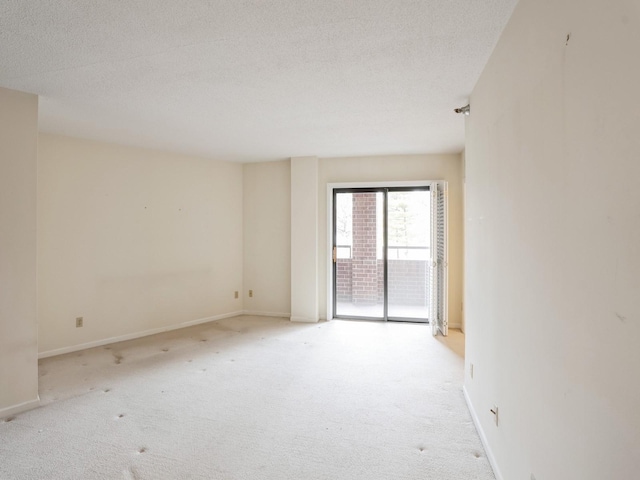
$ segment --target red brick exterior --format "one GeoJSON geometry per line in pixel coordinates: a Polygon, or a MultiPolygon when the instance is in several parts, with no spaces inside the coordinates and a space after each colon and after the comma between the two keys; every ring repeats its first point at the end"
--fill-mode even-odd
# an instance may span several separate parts
{"type": "MultiPolygon", "coordinates": [[[[423,260],[388,260],[389,293],[389,304],[396,305],[427,306],[430,291],[429,280],[428,262],[423,260]]],[[[338,302],[353,303],[352,276],[352,259],[337,259],[337,270],[336,289],[338,302]]],[[[383,280],[384,280],[383,261],[378,259],[377,272],[377,304],[383,304],[384,287],[383,280]]]]}
{"type": "Polygon", "coordinates": [[[352,304],[369,305],[378,303],[378,277],[377,242],[376,228],[377,224],[376,193],[353,193],[353,212],[352,219],[353,223],[352,252],[352,304]]]}
{"type": "Polygon", "coordinates": [[[424,260],[394,260],[388,260],[388,286],[389,304],[400,305],[427,306],[429,295],[429,277],[428,262],[424,260]]]}
{"type": "Polygon", "coordinates": [[[336,298],[338,302],[347,302],[351,303],[352,299],[352,259],[338,259],[336,263],[336,298]]]}

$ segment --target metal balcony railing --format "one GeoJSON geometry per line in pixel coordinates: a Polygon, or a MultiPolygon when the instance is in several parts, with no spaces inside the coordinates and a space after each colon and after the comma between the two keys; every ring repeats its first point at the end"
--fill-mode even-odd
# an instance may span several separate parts
{"type": "MultiPolygon", "coordinates": [[[[430,257],[430,247],[418,246],[389,246],[387,249],[387,256],[388,260],[422,260],[427,261],[430,257]]],[[[341,259],[344,260],[352,258],[352,245],[336,245],[337,249],[337,259],[341,259]]]]}

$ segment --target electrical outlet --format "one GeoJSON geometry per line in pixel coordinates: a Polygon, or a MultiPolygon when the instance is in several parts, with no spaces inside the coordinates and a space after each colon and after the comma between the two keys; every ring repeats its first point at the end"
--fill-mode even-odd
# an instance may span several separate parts
{"type": "Polygon", "coordinates": [[[498,414],[498,407],[494,405],[492,409],[490,411],[494,416],[494,418],[496,426],[498,426],[499,417],[498,414]]]}
{"type": "Polygon", "coordinates": [[[470,370],[469,368],[470,374],[470,378],[473,379],[474,375],[474,364],[472,363],[470,363],[470,370]]]}
{"type": "Polygon", "coordinates": [[[253,297],[253,290],[249,290],[249,297],[253,297]]]}
{"type": "Polygon", "coordinates": [[[536,479],[533,473],[531,473],[530,480],[536,480],[536,479]]]}
{"type": "Polygon", "coordinates": [[[76,328],[84,327],[83,326],[83,317],[77,317],[76,320],[76,328]]]}
{"type": "Polygon", "coordinates": [[[234,298],[237,299],[239,298],[239,293],[240,292],[236,291],[234,293],[234,298]]]}

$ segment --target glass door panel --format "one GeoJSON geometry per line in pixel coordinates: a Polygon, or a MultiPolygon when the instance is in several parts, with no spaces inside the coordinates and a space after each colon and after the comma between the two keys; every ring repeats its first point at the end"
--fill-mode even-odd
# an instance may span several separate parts
{"type": "Polygon", "coordinates": [[[348,317],[378,319],[385,319],[384,278],[384,261],[383,254],[384,240],[383,233],[384,191],[346,191],[334,190],[334,233],[335,237],[334,258],[334,298],[335,306],[334,311],[337,317],[348,317]]]}
{"type": "Polygon", "coordinates": [[[387,250],[387,277],[388,319],[418,321],[428,321],[430,305],[430,229],[430,193],[427,189],[417,190],[399,190],[389,189],[387,200],[387,229],[388,233],[387,250]]]}

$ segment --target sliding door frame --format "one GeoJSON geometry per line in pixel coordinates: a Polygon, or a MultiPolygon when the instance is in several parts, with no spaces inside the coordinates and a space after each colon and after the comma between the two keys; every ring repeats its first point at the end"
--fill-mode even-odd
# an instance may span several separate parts
{"type": "Polygon", "coordinates": [[[384,300],[383,305],[382,317],[375,317],[342,315],[337,318],[361,320],[386,321],[388,318],[388,304],[387,297],[388,293],[387,274],[387,231],[388,227],[387,222],[387,195],[385,191],[386,187],[364,187],[358,188],[350,187],[348,188],[333,188],[331,193],[332,195],[332,208],[331,213],[332,219],[331,226],[330,245],[329,247],[332,252],[331,265],[331,271],[326,273],[332,277],[332,290],[328,293],[333,297],[332,309],[333,317],[336,318],[337,306],[336,290],[335,286],[336,282],[336,263],[333,258],[333,249],[337,244],[337,214],[335,202],[336,195],[340,194],[367,193],[377,194],[382,192],[382,209],[383,213],[382,224],[382,233],[383,243],[382,247],[383,273],[383,296],[384,300]]]}
{"type": "MultiPolygon", "coordinates": [[[[339,190],[376,191],[383,189],[404,189],[408,190],[426,188],[430,189],[439,181],[435,180],[425,180],[421,181],[387,182],[332,183],[327,184],[327,245],[326,249],[327,255],[326,269],[327,287],[327,321],[336,318],[334,292],[334,280],[333,250],[335,232],[334,228],[335,224],[334,203],[334,190],[339,190]]],[[[386,235],[387,227],[385,224],[384,229],[384,240],[383,257],[385,265],[385,299],[387,296],[387,260],[387,240],[386,235]]],[[[387,301],[385,300],[385,305],[384,318],[387,319],[387,301]]],[[[384,207],[385,211],[385,223],[387,215],[386,194],[384,207]]],[[[360,319],[366,320],[366,317],[356,317],[360,319]]],[[[377,316],[375,320],[381,320],[377,316]]]]}

